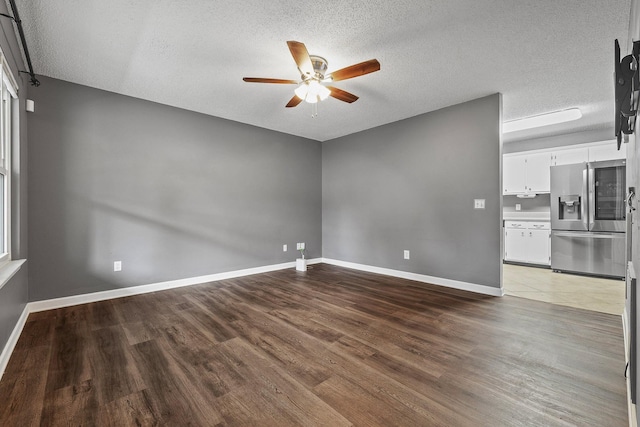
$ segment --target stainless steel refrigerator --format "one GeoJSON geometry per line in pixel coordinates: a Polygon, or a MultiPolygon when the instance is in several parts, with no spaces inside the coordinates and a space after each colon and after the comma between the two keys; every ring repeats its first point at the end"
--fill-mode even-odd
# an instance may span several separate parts
{"type": "Polygon", "coordinates": [[[625,177],[626,169],[624,160],[617,160],[557,166],[551,166],[551,268],[555,271],[574,272],[601,276],[624,277],[626,269],[625,240],[625,177]]]}

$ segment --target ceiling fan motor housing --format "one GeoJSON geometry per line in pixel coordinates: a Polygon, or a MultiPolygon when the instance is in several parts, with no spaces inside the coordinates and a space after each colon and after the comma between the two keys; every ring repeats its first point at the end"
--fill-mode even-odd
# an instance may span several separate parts
{"type": "Polygon", "coordinates": [[[322,57],[314,55],[309,55],[315,74],[314,76],[302,76],[302,80],[306,80],[310,78],[314,78],[317,80],[321,81],[323,80],[328,67],[328,63],[326,59],[322,57]]]}

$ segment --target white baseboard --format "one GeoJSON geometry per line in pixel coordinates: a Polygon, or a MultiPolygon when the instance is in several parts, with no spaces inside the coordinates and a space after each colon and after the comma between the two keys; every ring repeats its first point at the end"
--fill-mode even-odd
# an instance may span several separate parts
{"type": "MultiPolygon", "coordinates": [[[[291,268],[295,268],[295,262],[284,263],[195,277],[117,289],[73,296],[31,302],[27,304],[0,356],[0,379],[3,374],[10,357],[25,324],[29,313],[37,312],[88,303],[182,287],[246,276],[291,268]]],[[[308,259],[308,264],[314,264],[323,263],[422,282],[494,296],[503,296],[502,288],[495,288],[487,286],[389,269],[324,258],[308,259]]]]}
{"type": "MultiPolygon", "coordinates": [[[[286,269],[291,268],[295,268],[295,262],[288,262],[279,264],[258,267],[213,274],[144,285],[123,288],[86,294],[32,302],[28,304],[29,312],[36,312],[111,299],[148,293],[217,281],[286,269]]],[[[316,264],[321,262],[320,258],[308,260],[308,264],[316,264]]]]}
{"type": "Polygon", "coordinates": [[[623,336],[624,340],[625,358],[626,362],[628,362],[629,350],[629,341],[627,331],[628,333],[628,314],[626,306],[626,304],[623,310],[622,318],[623,336]]]}
{"type": "MultiPolygon", "coordinates": [[[[0,355],[0,379],[3,374],[20,335],[25,325],[29,314],[36,312],[88,303],[170,289],[251,275],[269,272],[291,268],[295,268],[295,262],[284,263],[253,268],[169,281],[86,294],[32,302],[27,303],[6,344],[0,355]]],[[[321,262],[320,258],[308,260],[307,264],[317,264],[321,262]]]]}
{"type": "Polygon", "coordinates": [[[23,310],[4,348],[0,354],[0,379],[1,379],[8,364],[9,360],[24,327],[29,314],[28,303],[23,310]]]}
{"type": "Polygon", "coordinates": [[[322,258],[323,263],[379,274],[427,283],[467,291],[494,296],[503,296],[504,292],[502,288],[493,287],[489,286],[454,280],[397,270],[349,262],[326,258],[322,258]]]}
{"type": "MultiPolygon", "coordinates": [[[[636,405],[631,402],[631,396],[630,379],[627,370],[626,380],[628,407],[629,427],[637,427],[637,417],[636,415],[637,409],[636,405]]],[[[623,335],[624,343],[625,362],[628,364],[629,362],[629,333],[628,335],[629,327],[629,321],[627,309],[625,304],[622,316],[623,335]]]]}

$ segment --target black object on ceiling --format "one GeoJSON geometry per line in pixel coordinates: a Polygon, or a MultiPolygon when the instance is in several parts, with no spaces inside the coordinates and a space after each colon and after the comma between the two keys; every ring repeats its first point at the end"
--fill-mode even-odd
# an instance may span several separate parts
{"type": "Polygon", "coordinates": [[[13,15],[13,16],[5,14],[0,13],[0,17],[1,16],[7,17],[11,19],[16,23],[21,42],[27,63],[29,70],[28,72],[20,71],[20,72],[29,74],[31,78],[30,81],[33,86],[39,86],[40,82],[38,81],[34,72],[24,33],[21,20],[20,20],[16,5],[14,0],[9,0],[13,15]]]}

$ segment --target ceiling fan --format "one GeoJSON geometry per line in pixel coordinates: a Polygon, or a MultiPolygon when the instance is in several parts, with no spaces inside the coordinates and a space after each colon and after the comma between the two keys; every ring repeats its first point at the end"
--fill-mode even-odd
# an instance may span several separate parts
{"type": "Polygon", "coordinates": [[[325,86],[324,83],[349,79],[371,73],[380,70],[380,64],[375,58],[326,74],[328,62],[322,57],[309,54],[304,44],[296,41],[287,41],[287,44],[301,74],[301,81],[293,80],[266,78],[243,77],[244,82],[282,84],[297,84],[298,86],[295,90],[295,94],[285,107],[295,107],[303,101],[314,104],[326,99],[330,96],[336,99],[349,103],[355,102],[359,97],[348,92],[332,86],[325,86]]]}

